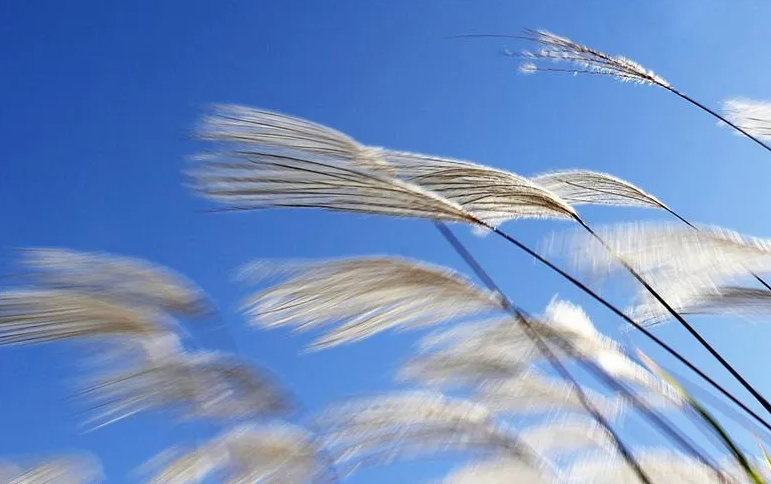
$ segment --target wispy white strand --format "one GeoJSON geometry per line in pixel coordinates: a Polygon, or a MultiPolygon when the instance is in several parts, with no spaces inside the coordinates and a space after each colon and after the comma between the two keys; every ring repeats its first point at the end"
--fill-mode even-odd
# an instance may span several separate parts
{"type": "Polygon", "coordinates": [[[0,484],[95,484],[105,482],[101,466],[97,459],[89,454],[68,454],[48,458],[30,465],[22,463],[7,463],[0,472],[0,484]]]}
{"type": "Polygon", "coordinates": [[[669,87],[669,83],[664,79],[630,59],[620,56],[613,56],[574,42],[567,38],[558,36],[543,30],[527,30],[525,34],[527,39],[533,42],[540,48],[536,51],[526,51],[521,54],[526,60],[522,69],[526,73],[541,71],[547,71],[566,72],[576,74],[592,74],[605,75],[623,82],[669,87]],[[567,68],[553,68],[536,63],[537,61],[549,61],[566,64],[567,68]]]}
{"type": "Polygon", "coordinates": [[[750,134],[760,139],[771,140],[771,103],[741,98],[725,99],[723,106],[724,116],[731,122],[750,134]]]}
{"type": "Polygon", "coordinates": [[[477,461],[452,471],[442,480],[442,484],[509,484],[513,483],[542,484],[556,484],[562,481],[556,469],[537,468],[517,460],[499,457],[483,461],[477,461]]]}
{"type": "MultiPolygon", "coordinates": [[[[700,462],[688,456],[661,449],[649,449],[637,452],[636,457],[643,470],[653,483],[684,484],[722,484],[726,483],[714,471],[700,462]]],[[[609,457],[605,452],[576,461],[566,472],[570,477],[569,484],[632,484],[641,482],[636,474],[622,459],[609,457]]]]}
{"type": "Polygon", "coordinates": [[[115,299],[122,302],[157,307],[166,311],[192,317],[203,316],[210,312],[211,304],[203,291],[189,279],[164,267],[139,259],[101,252],[88,252],[59,248],[30,248],[21,251],[21,264],[26,271],[23,275],[38,285],[56,288],[64,288],[115,299]]]}
{"type": "Polygon", "coordinates": [[[546,190],[515,174],[467,162],[366,146],[332,129],[294,117],[238,106],[224,106],[206,118],[200,131],[202,138],[222,142],[224,148],[220,152],[200,157],[198,166],[190,172],[194,187],[202,194],[237,209],[255,209],[275,207],[300,208],[316,208],[471,223],[481,227],[480,221],[492,226],[516,218],[575,218],[576,214],[570,206],[546,190]]]}
{"type": "Polygon", "coordinates": [[[412,328],[436,324],[463,317],[471,317],[502,310],[503,306],[499,296],[475,286],[467,279],[448,269],[399,258],[373,257],[335,260],[307,265],[305,270],[284,282],[255,294],[244,303],[244,310],[254,324],[269,327],[290,325],[301,330],[334,323],[342,323],[315,342],[312,347],[319,349],[359,340],[389,328],[412,328]]]}
{"type": "Polygon", "coordinates": [[[319,448],[314,437],[302,428],[286,423],[257,425],[240,425],[227,430],[210,441],[194,449],[172,449],[160,455],[145,465],[143,471],[154,473],[150,484],[199,484],[214,476],[218,477],[223,484],[242,484],[256,482],[271,484],[301,484],[318,481],[328,471],[319,455],[319,448]]]}
{"type": "Polygon", "coordinates": [[[544,188],[572,205],[593,204],[646,207],[668,209],[665,205],[652,195],[644,191],[640,188],[626,181],[609,174],[584,170],[563,170],[544,173],[531,178],[532,182],[544,188]]]}
{"type": "Polygon", "coordinates": [[[183,418],[192,419],[236,420],[247,418],[257,418],[285,413],[288,409],[288,400],[282,389],[268,377],[234,357],[216,353],[182,353],[152,362],[143,362],[100,377],[87,385],[83,395],[98,404],[99,411],[90,419],[93,424],[101,426],[117,421],[142,411],[166,408],[180,411],[183,418]]]}

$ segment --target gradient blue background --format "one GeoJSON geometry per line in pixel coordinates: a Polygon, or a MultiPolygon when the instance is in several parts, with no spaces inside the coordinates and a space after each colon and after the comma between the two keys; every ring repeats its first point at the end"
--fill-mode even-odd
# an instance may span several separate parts
{"type": "MultiPolygon", "coordinates": [[[[516,61],[500,55],[504,48],[520,50],[518,41],[446,39],[460,33],[518,33],[523,27],[543,28],[637,60],[712,107],[732,95],[771,99],[771,70],[768,66],[770,4],[751,0],[541,1],[488,0],[164,1],[0,0],[0,269],[9,269],[15,247],[43,245],[110,251],[152,259],[187,273],[209,291],[226,316],[224,327],[202,322],[193,329],[208,347],[237,351],[274,370],[311,410],[348,396],[372,393],[392,386],[390,373],[410,351],[415,334],[389,334],[330,352],[298,355],[308,337],[247,329],[234,311],[244,290],[229,279],[236,266],[258,257],[320,257],[378,253],[399,254],[464,268],[428,223],[307,211],[213,214],[183,186],[184,158],[205,147],[190,136],[196,121],[210,102],[233,102],[286,112],[333,126],[368,144],[469,159],[528,175],[549,169],[579,167],[610,172],[639,184],[694,221],[709,222],[761,236],[771,235],[768,220],[771,156],[661,90],[595,78],[518,74],[516,61]]],[[[29,348],[0,348],[0,457],[83,449],[100,454],[110,483],[133,482],[128,473],[141,462],[170,444],[203,438],[214,430],[209,427],[174,427],[166,414],[146,414],[93,433],[80,434],[78,408],[70,399],[80,348],[67,344],[29,348]]],[[[537,313],[555,293],[584,304],[600,329],[617,336],[619,321],[543,268],[493,237],[477,238],[462,228],[458,230],[516,302],[537,313]]],[[[767,326],[705,319],[698,327],[767,395],[771,395],[767,326]]],[[[352,482],[422,482],[439,476],[445,464],[432,462],[364,472],[352,482]]],[[[664,213],[588,207],[584,217],[593,222],[665,217],[664,213]]],[[[722,381],[728,380],[676,326],[659,330],[722,381]]],[[[531,221],[506,225],[508,230],[535,245],[547,232],[568,228],[565,224],[531,221]]],[[[640,429],[634,437],[641,443],[658,440],[640,429]]],[[[660,354],[637,335],[633,340],[654,356],[660,354]]]]}

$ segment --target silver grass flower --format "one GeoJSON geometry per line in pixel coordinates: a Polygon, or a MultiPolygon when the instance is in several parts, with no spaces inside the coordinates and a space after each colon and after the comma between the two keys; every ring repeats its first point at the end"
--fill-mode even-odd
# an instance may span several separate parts
{"type": "Polygon", "coordinates": [[[222,448],[216,448],[212,443],[191,449],[187,449],[177,446],[168,449],[144,464],[139,470],[143,473],[152,475],[147,484],[201,484],[227,465],[227,457],[222,448]]]}
{"type": "Polygon", "coordinates": [[[520,439],[537,452],[543,455],[557,455],[574,453],[578,451],[597,450],[613,453],[615,448],[612,438],[608,432],[594,421],[589,419],[559,417],[551,420],[526,427],[519,434],[520,439]]]}
{"type": "Polygon", "coordinates": [[[500,423],[486,407],[472,401],[450,398],[439,393],[424,391],[410,391],[383,395],[351,402],[331,408],[321,414],[318,421],[326,431],[326,446],[331,450],[339,466],[364,466],[389,464],[392,460],[444,452],[461,451],[491,452],[532,463],[541,463],[541,458],[519,442],[515,434],[500,423]]]}
{"type": "Polygon", "coordinates": [[[555,298],[547,307],[542,317],[541,332],[549,335],[549,330],[553,331],[553,337],[560,340],[569,354],[575,357],[593,362],[612,378],[636,385],[665,399],[671,404],[680,407],[683,403],[682,396],[675,388],[640,365],[627,356],[616,342],[598,332],[586,314],[579,306],[555,298]]]}
{"type": "Polygon", "coordinates": [[[0,345],[40,343],[77,338],[133,338],[145,340],[175,332],[178,328],[175,322],[164,313],[149,307],[131,306],[89,295],[66,290],[54,289],[24,289],[1,292],[0,297],[0,345]]]}
{"type": "Polygon", "coordinates": [[[23,274],[40,287],[73,290],[129,303],[156,307],[169,312],[191,317],[203,316],[209,313],[211,305],[203,291],[191,281],[167,268],[140,259],[99,252],[87,252],[56,248],[34,248],[22,250],[21,265],[27,271],[23,274]]]}
{"type": "Polygon", "coordinates": [[[571,205],[592,204],[662,208],[660,209],[671,210],[655,197],[636,186],[626,181],[609,174],[584,170],[563,170],[544,173],[532,177],[531,181],[558,196],[563,200],[571,205]]]}
{"type": "MultiPolygon", "coordinates": [[[[756,288],[736,286],[722,286],[706,285],[700,288],[691,287],[680,295],[673,298],[670,303],[677,312],[682,315],[735,315],[749,317],[766,315],[771,312],[771,292],[764,288],[756,288]]],[[[671,315],[662,305],[652,298],[647,298],[632,308],[632,315],[638,320],[648,325],[661,323],[669,319],[671,315]]]]}
{"type": "Polygon", "coordinates": [[[169,408],[180,411],[185,419],[214,419],[219,420],[256,418],[288,412],[289,404],[287,396],[272,379],[234,357],[212,352],[179,353],[160,360],[144,362],[99,378],[90,384],[82,394],[96,402],[98,411],[91,420],[101,427],[143,411],[154,409],[169,408]]]}
{"type": "Polygon", "coordinates": [[[518,460],[503,458],[494,458],[487,460],[474,462],[458,469],[452,471],[442,480],[442,484],[510,484],[514,483],[541,484],[555,484],[562,481],[557,469],[537,468],[526,464],[518,460]]]}
{"type": "MultiPolygon", "coordinates": [[[[549,378],[532,369],[506,381],[490,381],[480,386],[475,398],[495,412],[522,415],[529,415],[561,413],[572,413],[585,414],[585,408],[583,404],[569,385],[560,380],[549,378]]],[[[590,402],[603,416],[611,420],[617,418],[623,408],[623,404],[620,398],[612,399],[598,393],[584,389],[590,402]]]]}
{"type": "Polygon", "coordinates": [[[399,177],[406,181],[420,186],[458,204],[479,218],[495,226],[507,220],[523,218],[545,218],[574,219],[578,217],[574,209],[564,200],[533,181],[510,172],[469,162],[405,152],[391,151],[383,151],[382,155],[384,160],[395,169],[399,177]]]}
{"type": "MultiPolygon", "coordinates": [[[[475,386],[496,381],[503,382],[513,379],[534,363],[542,360],[542,356],[522,327],[522,322],[511,316],[510,317],[460,325],[437,331],[423,338],[420,349],[423,354],[410,360],[401,369],[399,375],[402,379],[443,386],[475,386]]],[[[557,345],[573,357],[592,361],[611,376],[658,393],[675,402],[680,402],[678,395],[669,385],[627,357],[616,342],[598,332],[584,311],[576,305],[555,298],[547,307],[542,316],[531,320],[531,325],[548,341],[557,345]]],[[[555,389],[554,393],[583,408],[570,389],[566,386],[561,396],[555,389]]],[[[597,397],[607,413],[618,412],[617,403],[604,402],[597,397]]],[[[547,411],[554,410],[555,405],[543,408],[547,411]]]]}
{"type": "Polygon", "coordinates": [[[268,208],[317,208],[337,211],[424,218],[478,224],[478,220],[457,204],[417,186],[397,179],[380,169],[373,169],[374,159],[367,154],[363,162],[361,156],[364,151],[344,140],[330,141],[335,135],[316,128],[309,127],[305,121],[282,115],[246,108],[234,108],[246,120],[237,121],[229,114],[222,122],[217,114],[205,121],[201,133],[202,138],[220,140],[224,146],[221,151],[198,157],[197,166],[189,172],[194,188],[203,195],[237,210],[252,210],[268,208]],[[264,125],[273,123],[281,126],[268,129],[264,125]]]}
{"type": "MultiPolygon", "coordinates": [[[[725,484],[727,481],[713,470],[697,460],[685,455],[662,449],[646,449],[637,453],[636,457],[642,468],[654,483],[681,484],[725,484]]],[[[575,461],[569,468],[566,474],[570,476],[569,483],[574,484],[632,484],[641,482],[633,470],[620,459],[608,457],[607,453],[602,453],[575,461]]]]}
{"type": "Polygon", "coordinates": [[[565,72],[575,74],[586,74],[605,75],[623,82],[630,82],[649,85],[655,85],[666,88],[670,86],[666,80],[635,62],[622,56],[612,56],[584,45],[578,44],[567,38],[558,36],[543,30],[526,30],[524,38],[537,44],[539,50],[531,52],[527,50],[520,55],[528,60],[525,65],[526,72],[549,71],[565,72]],[[570,66],[565,68],[554,68],[536,64],[538,60],[561,62],[570,66]]]}
{"type": "Polygon", "coordinates": [[[680,224],[664,223],[636,223],[616,225],[599,229],[598,233],[610,249],[602,248],[591,235],[579,234],[567,239],[562,248],[581,269],[594,275],[605,277],[624,270],[618,263],[616,256],[624,261],[655,287],[662,286],[671,290],[676,282],[692,284],[718,283],[733,278],[747,276],[750,271],[763,272],[771,270],[771,241],[742,235],[719,227],[700,227],[699,231],[680,224]]]}
{"type": "Polygon", "coordinates": [[[275,207],[310,207],[471,223],[496,225],[506,220],[527,217],[550,218],[576,218],[574,210],[557,197],[524,178],[511,173],[471,163],[365,146],[337,131],[305,120],[270,112],[238,106],[225,106],[206,119],[201,130],[202,138],[223,142],[231,148],[213,156],[204,156],[198,168],[191,172],[195,187],[204,195],[237,208],[252,209],[275,207]]]}
{"type": "Polygon", "coordinates": [[[257,482],[269,484],[301,484],[317,482],[330,482],[329,469],[319,454],[320,450],[314,437],[302,428],[286,423],[259,425],[241,425],[228,430],[217,437],[192,450],[175,449],[160,456],[147,464],[145,468],[161,467],[149,482],[153,484],[193,484],[207,482],[208,478],[215,477],[224,484],[247,484],[257,482]]]}
{"type": "Polygon", "coordinates": [[[725,117],[731,122],[746,132],[758,138],[762,139],[771,140],[771,103],[739,98],[725,100],[723,107],[725,117]]]}
{"type": "Polygon", "coordinates": [[[398,376],[402,379],[430,385],[447,386],[474,386],[488,381],[507,380],[527,369],[532,362],[539,358],[538,349],[522,328],[521,324],[515,317],[505,317],[480,322],[457,325],[448,329],[431,333],[421,340],[421,354],[408,361],[400,370],[398,376]]]}
{"type": "Polygon", "coordinates": [[[70,454],[52,457],[29,466],[18,463],[6,465],[0,475],[0,484],[94,484],[103,482],[103,478],[101,466],[93,456],[85,454],[70,454]]]}
{"type": "MultiPolygon", "coordinates": [[[[478,288],[467,279],[448,269],[394,257],[372,257],[331,260],[314,263],[297,263],[284,266],[291,276],[288,280],[251,296],[243,306],[252,323],[268,327],[290,325],[302,330],[339,322],[343,323],[312,344],[315,349],[361,340],[381,331],[392,328],[413,328],[437,324],[462,317],[470,317],[503,310],[503,302],[497,294],[478,288]]],[[[265,265],[259,264],[246,272],[259,272],[265,265]]]]}
{"type": "Polygon", "coordinates": [[[263,110],[236,105],[219,105],[202,121],[199,134],[202,139],[227,143],[283,149],[308,153],[326,158],[342,160],[353,166],[357,166],[369,170],[393,175],[393,171],[381,158],[379,148],[367,147],[348,136],[334,129],[300,118],[263,110]]]}

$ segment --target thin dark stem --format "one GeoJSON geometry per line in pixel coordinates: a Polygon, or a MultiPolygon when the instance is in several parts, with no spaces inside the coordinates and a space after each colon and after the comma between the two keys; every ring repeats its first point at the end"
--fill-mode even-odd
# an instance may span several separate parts
{"type": "Polygon", "coordinates": [[[672,93],[722,122],[726,124],[741,134],[759,145],[767,151],[771,152],[771,147],[760,140],[742,128],[727,119],[718,113],[699,102],[689,96],[670,86],[662,84],[656,84],[660,87],[672,93]]]}
{"type": "Polygon", "coordinates": [[[740,383],[741,383],[766,410],[771,414],[771,403],[767,400],[747,381],[740,374],[717,350],[701,336],[699,332],[682,317],[640,274],[625,261],[616,255],[608,244],[585,223],[579,218],[577,218],[578,223],[604,247],[663,307],[716,359],[720,362],[723,367],[740,383]]]}
{"type": "Polygon", "coordinates": [[[523,324],[526,333],[534,343],[540,352],[563,379],[570,383],[571,388],[585,409],[611,436],[615,445],[622,456],[644,484],[652,484],[650,479],[642,469],[632,453],[621,440],[610,424],[592,404],[578,383],[565,367],[543,339],[532,326],[529,317],[509,300],[490,276],[445,225],[439,222],[435,222],[436,227],[442,235],[454,249],[466,262],[489,289],[500,295],[507,310],[513,313],[523,324]]]}
{"type": "Polygon", "coordinates": [[[507,233],[491,225],[482,224],[488,229],[517,247],[570,282],[579,289],[623,319],[699,376],[726,397],[750,415],[767,430],[771,431],[771,425],[745,404],[708,375],[693,364],[678,352],[643,326],[591,289],[583,283],[507,233]]]}
{"type": "MultiPolygon", "coordinates": [[[[573,389],[584,407],[611,435],[620,452],[644,482],[648,482],[633,455],[625,450],[624,445],[605,419],[591,404],[576,380],[559,361],[535,329],[530,325],[531,316],[521,308],[513,304],[505,295],[491,277],[465,247],[445,225],[439,222],[434,222],[437,229],[459,255],[487,287],[501,296],[507,309],[524,322],[525,329],[544,355],[563,378],[571,383],[573,389]]],[[[720,471],[705,457],[706,453],[703,449],[699,449],[691,442],[675,430],[671,424],[658,415],[635,395],[603,370],[593,363],[583,359],[577,359],[582,363],[597,377],[608,386],[632,401],[633,405],[657,427],[686,450],[694,455],[698,460],[712,469],[720,476],[720,471]]]]}

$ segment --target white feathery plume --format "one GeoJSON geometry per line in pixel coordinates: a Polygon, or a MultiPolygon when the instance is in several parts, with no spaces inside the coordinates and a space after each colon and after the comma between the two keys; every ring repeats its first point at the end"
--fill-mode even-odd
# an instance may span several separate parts
{"type": "Polygon", "coordinates": [[[395,169],[399,177],[406,181],[420,186],[460,205],[480,219],[494,226],[508,220],[523,218],[543,218],[574,219],[578,217],[575,211],[568,203],[546,189],[526,178],[507,171],[464,161],[423,155],[414,153],[393,151],[383,151],[382,155],[384,160],[395,169]]]}
{"type": "Polygon", "coordinates": [[[421,346],[422,354],[410,360],[400,369],[399,377],[405,380],[415,381],[430,385],[449,386],[477,385],[489,381],[506,380],[525,370],[530,363],[539,358],[538,349],[523,329],[519,321],[513,317],[505,317],[480,322],[463,324],[444,330],[431,333],[422,339],[421,346]]]}
{"type": "Polygon", "coordinates": [[[283,484],[302,484],[319,481],[328,471],[326,464],[320,457],[320,451],[315,437],[302,428],[287,423],[266,425],[243,425],[228,432],[221,440],[226,450],[231,471],[226,483],[231,484],[249,483],[253,482],[283,484]]]}
{"type": "MultiPolygon", "coordinates": [[[[530,414],[542,414],[564,412],[583,414],[585,410],[584,405],[570,386],[560,380],[549,378],[531,369],[508,380],[495,382],[487,382],[481,386],[475,398],[495,412],[525,415],[530,414]]],[[[588,399],[601,415],[611,420],[617,418],[623,408],[622,400],[618,399],[611,399],[593,391],[583,389],[588,399]]]]}
{"type": "MultiPolygon", "coordinates": [[[[636,454],[636,458],[642,469],[652,482],[656,483],[679,484],[725,484],[726,482],[710,468],[697,460],[685,455],[662,449],[646,449],[636,454]]],[[[566,474],[570,476],[569,483],[574,484],[632,484],[641,482],[636,474],[622,459],[610,458],[606,452],[576,460],[568,469],[566,474]]]]}
{"type": "Polygon", "coordinates": [[[211,305],[203,291],[191,281],[167,268],[139,259],[100,252],[87,252],[57,248],[33,248],[21,250],[22,265],[27,271],[24,275],[40,286],[53,288],[75,290],[109,298],[114,298],[127,303],[145,305],[159,308],[169,312],[194,317],[206,315],[209,311],[211,305]]]}
{"type": "Polygon", "coordinates": [[[525,39],[534,42],[540,49],[534,52],[525,51],[520,55],[526,59],[525,70],[528,73],[539,71],[565,72],[575,74],[586,74],[605,75],[620,81],[649,85],[655,85],[665,88],[670,86],[666,80],[635,62],[622,56],[612,56],[584,45],[578,44],[567,38],[558,36],[543,30],[525,30],[525,39]],[[545,67],[535,64],[539,60],[544,60],[565,63],[573,67],[561,68],[545,67]]]}
{"type": "Polygon", "coordinates": [[[223,484],[243,484],[255,482],[270,484],[302,484],[322,481],[329,470],[319,455],[320,450],[314,437],[302,428],[286,423],[258,425],[242,425],[229,429],[214,439],[192,450],[175,449],[156,458],[144,466],[145,470],[160,467],[150,481],[151,484],[199,484],[214,476],[218,477],[223,484]]]}
{"type": "Polygon", "coordinates": [[[608,431],[591,419],[566,418],[562,417],[543,422],[524,428],[519,435],[522,441],[542,455],[557,455],[566,454],[589,450],[602,450],[612,454],[616,448],[608,431]]]}
{"type": "Polygon", "coordinates": [[[353,465],[379,465],[386,464],[395,459],[451,451],[470,451],[493,452],[540,463],[540,458],[518,442],[516,435],[504,428],[487,408],[473,401],[450,398],[439,393],[424,391],[412,391],[383,395],[351,402],[331,408],[319,416],[319,422],[327,431],[326,445],[332,450],[338,464],[353,465]]]}
{"type": "Polygon", "coordinates": [[[100,427],[128,417],[139,412],[152,409],[171,408],[182,411],[184,419],[215,419],[219,420],[253,418],[284,413],[288,410],[288,400],[283,391],[267,376],[234,357],[212,352],[180,353],[161,360],[146,362],[99,378],[90,384],[83,393],[98,403],[99,411],[91,420],[100,427]]]}
{"type": "Polygon", "coordinates": [[[341,160],[368,170],[393,175],[393,170],[381,159],[378,148],[367,147],[354,139],[334,129],[300,118],[269,111],[235,105],[217,105],[211,114],[205,117],[199,131],[200,137],[207,140],[275,148],[310,153],[317,156],[341,160]]]}
{"type": "Polygon", "coordinates": [[[225,146],[221,151],[199,157],[196,168],[190,171],[194,188],[203,195],[237,210],[254,210],[268,208],[317,208],[337,211],[412,217],[476,224],[480,221],[457,204],[417,186],[398,179],[379,169],[373,169],[373,164],[379,166],[368,153],[362,162],[360,150],[331,142],[330,137],[304,125],[305,121],[282,115],[238,107],[250,121],[239,123],[230,118],[221,123],[216,114],[205,121],[201,137],[223,141],[225,146]],[[283,124],[280,130],[266,136],[262,124],[254,120],[263,118],[271,120],[266,122],[283,124]],[[306,126],[296,132],[285,132],[291,126],[306,126]]]}
{"type": "Polygon", "coordinates": [[[742,235],[719,227],[701,227],[698,231],[681,224],[663,223],[635,223],[615,225],[598,229],[597,232],[611,250],[600,246],[593,237],[583,234],[578,234],[567,239],[563,247],[578,267],[589,273],[605,277],[615,272],[625,270],[618,263],[617,257],[623,260],[654,287],[663,286],[670,290],[679,285],[708,281],[715,283],[732,278],[746,276],[751,271],[762,272],[771,270],[771,241],[742,235]]]}
{"type": "Polygon", "coordinates": [[[222,449],[208,443],[192,449],[186,449],[176,446],[166,450],[141,466],[140,472],[149,474],[154,472],[152,478],[148,480],[148,484],[201,484],[220,469],[227,465],[227,457],[222,449]]]}
{"type": "Polygon", "coordinates": [[[540,326],[562,339],[578,350],[589,354],[597,348],[605,348],[613,346],[612,341],[599,333],[583,309],[579,306],[569,302],[555,297],[548,304],[541,319],[542,323],[540,326]]]}
{"type": "MultiPolygon", "coordinates": [[[[301,330],[339,322],[344,324],[333,329],[312,345],[316,348],[325,348],[333,345],[357,341],[389,328],[412,328],[437,324],[454,319],[503,310],[503,304],[499,295],[475,286],[467,279],[448,269],[393,257],[370,257],[341,259],[302,264],[289,264],[284,267],[293,276],[286,281],[254,295],[245,302],[244,308],[252,323],[270,327],[291,325],[301,330]]],[[[260,271],[264,266],[259,264],[247,272],[260,271]]]]}
{"type": "Polygon", "coordinates": [[[572,219],[577,216],[572,208],[557,197],[524,178],[508,172],[466,162],[365,146],[337,131],[305,120],[275,113],[238,106],[226,106],[205,119],[201,132],[202,138],[225,142],[234,147],[217,155],[204,157],[199,169],[192,172],[196,187],[205,195],[243,209],[275,207],[312,207],[336,210],[416,217],[476,224],[481,221],[494,226],[506,220],[527,217],[572,219]]]}
{"type": "Polygon", "coordinates": [[[96,484],[104,481],[101,465],[91,454],[69,454],[49,458],[32,466],[11,465],[7,467],[8,473],[0,474],[0,484],[96,484]]]}
{"type": "Polygon", "coordinates": [[[555,484],[562,482],[556,469],[538,468],[529,465],[519,460],[503,458],[494,458],[489,460],[474,462],[458,469],[452,471],[442,480],[442,484],[510,484],[514,483],[531,484],[555,484]]]}
{"type": "MultiPolygon", "coordinates": [[[[764,288],[755,288],[736,286],[726,286],[704,285],[700,288],[688,287],[688,291],[683,291],[679,294],[675,292],[675,297],[668,301],[673,308],[681,315],[735,315],[747,317],[768,315],[771,311],[771,292],[764,288]]],[[[646,325],[652,325],[664,322],[672,316],[658,301],[650,297],[643,300],[632,308],[632,316],[646,325]]]]}
{"type": "Polygon", "coordinates": [[[748,133],[758,138],[767,140],[771,139],[771,103],[740,98],[724,100],[723,109],[725,117],[731,122],[748,133]]]}
{"type": "Polygon", "coordinates": [[[554,336],[560,338],[567,347],[569,353],[576,357],[592,361],[611,377],[634,384],[663,397],[671,403],[677,406],[682,405],[682,398],[679,392],[669,384],[629,358],[615,341],[598,332],[584,311],[578,306],[569,302],[554,298],[545,311],[541,327],[555,329],[554,336]]]}
{"type": "Polygon", "coordinates": [[[640,188],[626,181],[609,174],[585,170],[564,170],[544,173],[532,177],[531,181],[558,196],[570,205],[593,204],[645,207],[659,208],[669,210],[664,204],[652,195],[644,191],[640,188]]]}
{"type": "Polygon", "coordinates": [[[149,307],[131,306],[89,295],[66,290],[54,289],[23,289],[0,292],[0,345],[41,343],[74,338],[136,338],[143,340],[176,332],[178,328],[175,321],[162,312],[149,307]]]}

